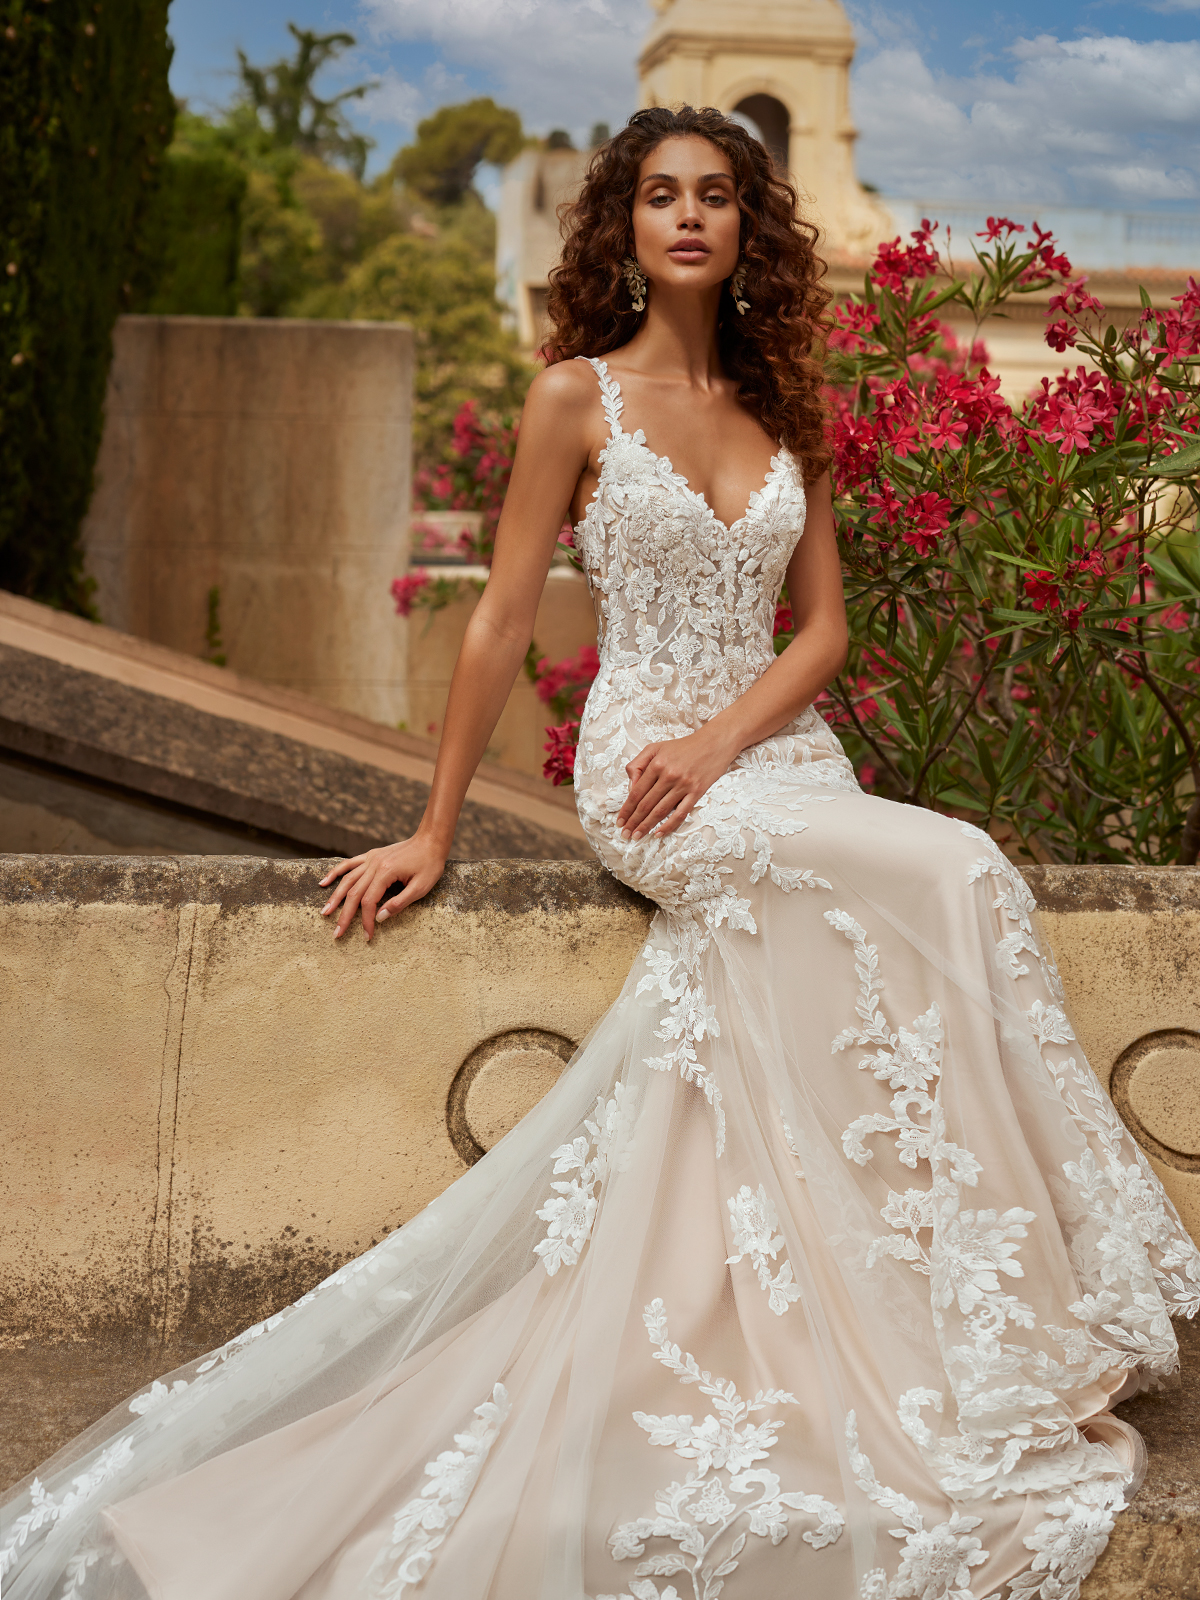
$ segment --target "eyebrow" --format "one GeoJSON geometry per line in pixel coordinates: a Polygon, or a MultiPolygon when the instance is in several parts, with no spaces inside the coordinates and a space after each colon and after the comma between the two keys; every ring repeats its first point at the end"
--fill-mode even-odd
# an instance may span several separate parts
{"type": "MultiPolygon", "coordinates": [[[[642,183],[657,182],[663,181],[676,184],[680,181],[677,176],[665,173],[651,173],[641,180],[642,183]]],[[[717,172],[702,175],[698,182],[702,184],[721,179],[732,182],[734,181],[732,175],[726,172],[717,172]]]]}

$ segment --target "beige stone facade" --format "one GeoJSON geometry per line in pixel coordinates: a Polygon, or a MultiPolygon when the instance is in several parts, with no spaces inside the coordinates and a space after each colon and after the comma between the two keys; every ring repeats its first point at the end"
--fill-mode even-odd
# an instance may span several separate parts
{"type": "Polygon", "coordinates": [[[406,567],[411,478],[412,333],[401,325],[240,318],[122,317],[117,324],[95,494],[83,530],[87,569],[97,581],[96,604],[106,624],[193,656],[206,655],[210,592],[216,590],[223,651],[231,667],[261,682],[302,691],[320,701],[393,726],[405,718],[406,625],[395,615],[388,585],[406,567]]]}

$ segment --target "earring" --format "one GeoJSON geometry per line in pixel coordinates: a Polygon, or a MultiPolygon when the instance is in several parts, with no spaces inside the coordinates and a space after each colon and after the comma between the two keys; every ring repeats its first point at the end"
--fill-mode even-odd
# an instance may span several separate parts
{"type": "Polygon", "coordinates": [[[633,310],[639,313],[645,309],[646,297],[648,284],[644,273],[636,259],[627,255],[622,266],[622,275],[631,295],[633,310]]]}
{"type": "Polygon", "coordinates": [[[745,264],[741,262],[729,281],[730,292],[739,315],[743,315],[750,307],[749,302],[744,298],[746,270],[745,264]]]}

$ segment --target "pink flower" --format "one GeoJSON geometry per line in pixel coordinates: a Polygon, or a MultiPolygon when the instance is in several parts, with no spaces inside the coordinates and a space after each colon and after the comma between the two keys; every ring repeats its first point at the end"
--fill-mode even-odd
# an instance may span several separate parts
{"type": "Polygon", "coordinates": [[[421,592],[431,581],[428,572],[422,569],[418,569],[402,577],[395,579],[391,586],[391,593],[395,602],[397,613],[405,618],[409,616],[421,592]]]}
{"type": "Polygon", "coordinates": [[[934,491],[927,491],[911,498],[904,507],[905,526],[901,534],[902,541],[909,545],[923,558],[929,555],[937,546],[940,536],[946,529],[952,505],[948,499],[937,495],[934,491]]]}
{"type": "Polygon", "coordinates": [[[546,728],[550,738],[542,747],[549,753],[543,767],[543,774],[556,786],[573,783],[573,778],[577,743],[580,724],[576,721],[568,721],[560,725],[546,728]]]}
{"type": "Polygon", "coordinates": [[[1060,320],[1047,327],[1045,334],[1045,341],[1051,348],[1060,353],[1064,352],[1069,346],[1075,346],[1078,330],[1065,320],[1060,320]]]}
{"type": "Polygon", "coordinates": [[[1045,437],[1051,441],[1059,441],[1060,454],[1068,455],[1073,449],[1083,451],[1089,447],[1090,434],[1094,425],[1090,416],[1075,405],[1068,402],[1059,406],[1054,426],[1046,430],[1045,437]]]}
{"type": "Polygon", "coordinates": [[[913,246],[903,247],[899,237],[879,245],[876,258],[871,268],[871,275],[878,283],[894,292],[901,292],[906,281],[911,278],[922,279],[933,275],[939,268],[939,258],[931,243],[931,234],[938,225],[923,219],[921,228],[912,231],[913,246]]]}
{"type": "Polygon", "coordinates": [[[867,495],[867,505],[871,508],[870,517],[874,521],[885,518],[888,524],[892,525],[900,514],[901,506],[898,496],[887,478],[881,478],[879,482],[879,488],[867,495]]]}
{"type": "Polygon", "coordinates": [[[1086,312],[1103,313],[1105,308],[1103,303],[1085,290],[1087,280],[1086,276],[1066,285],[1057,293],[1051,296],[1048,305],[1048,311],[1051,315],[1057,311],[1062,311],[1074,317],[1086,312]]]}
{"type": "Polygon", "coordinates": [[[944,408],[929,428],[928,436],[929,442],[937,449],[959,449],[968,430],[968,424],[965,420],[957,419],[949,408],[944,408]]]}
{"type": "Polygon", "coordinates": [[[1060,593],[1058,584],[1051,572],[1044,570],[1026,573],[1024,580],[1024,592],[1031,601],[1035,611],[1042,612],[1048,608],[1052,610],[1060,605],[1060,593]]]}
{"type": "Polygon", "coordinates": [[[1025,227],[1006,218],[988,216],[986,229],[978,232],[975,237],[981,237],[990,242],[1000,238],[1002,233],[1007,237],[1017,233],[1025,233],[1025,227]]]}

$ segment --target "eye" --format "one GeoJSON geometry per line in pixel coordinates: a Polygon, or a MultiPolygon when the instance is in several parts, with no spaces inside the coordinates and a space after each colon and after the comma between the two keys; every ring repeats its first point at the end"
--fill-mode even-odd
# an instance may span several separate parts
{"type": "Polygon", "coordinates": [[[672,203],[674,196],[668,191],[660,191],[651,196],[648,203],[653,206],[661,206],[672,203]]]}

